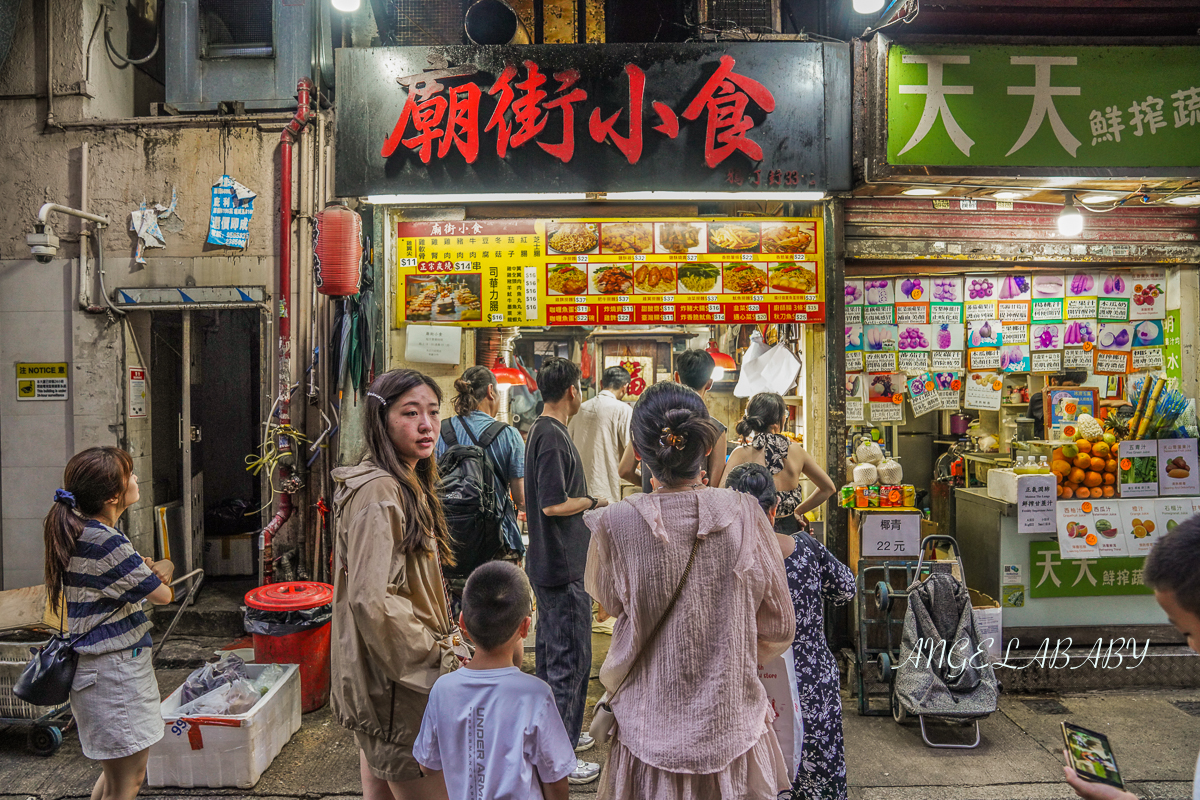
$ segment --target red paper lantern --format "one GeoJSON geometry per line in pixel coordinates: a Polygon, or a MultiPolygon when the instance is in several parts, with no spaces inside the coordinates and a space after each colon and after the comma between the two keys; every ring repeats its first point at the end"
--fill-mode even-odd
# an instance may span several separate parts
{"type": "Polygon", "coordinates": [[[362,257],[362,221],[359,215],[347,207],[343,201],[335,201],[326,205],[324,210],[314,215],[313,241],[314,280],[318,293],[330,296],[348,296],[358,294],[360,286],[360,269],[362,257]]]}

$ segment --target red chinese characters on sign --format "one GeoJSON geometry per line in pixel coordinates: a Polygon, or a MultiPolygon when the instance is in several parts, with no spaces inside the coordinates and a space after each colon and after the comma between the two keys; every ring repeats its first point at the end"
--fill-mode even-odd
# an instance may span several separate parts
{"type": "Polygon", "coordinates": [[[759,82],[734,72],[735,61],[730,55],[721,56],[719,67],[681,115],[688,120],[696,120],[702,111],[707,111],[707,125],[705,149],[705,159],[708,166],[713,169],[737,149],[756,162],[763,159],[762,148],[745,135],[755,124],[744,114],[751,99],[766,113],[774,111],[775,103],[773,95],[759,82]]]}
{"type": "MultiPolygon", "coordinates": [[[[523,61],[524,79],[515,65],[507,65],[486,93],[497,102],[482,132],[496,131],[496,155],[504,159],[510,150],[534,141],[540,149],[567,164],[575,155],[575,106],[589,99],[586,91],[576,85],[582,77],[577,69],[567,69],[548,77],[534,60],[523,61]],[[553,115],[561,120],[562,134],[559,142],[540,141],[553,115]]],[[[417,154],[426,165],[435,154],[441,160],[456,148],[468,164],[476,162],[480,146],[480,102],[485,90],[472,81],[446,87],[441,80],[475,75],[474,68],[463,67],[430,71],[397,79],[409,92],[397,123],[380,151],[384,158],[391,157],[401,145],[417,154]]],[[[735,72],[735,60],[727,54],[681,115],[664,102],[650,101],[657,123],[650,128],[671,140],[679,137],[681,116],[688,122],[706,115],[705,164],[714,169],[737,151],[754,161],[762,161],[762,148],[748,136],[755,123],[748,113],[751,102],[768,115],[775,109],[775,98],[761,83],[735,72]]],[[[630,63],[624,69],[628,82],[628,105],[605,117],[599,107],[594,107],[588,119],[588,133],[596,143],[611,142],[631,165],[639,162],[644,149],[644,109],[647,79],[644,69],[630,63]]],[[[788,182],[774,170],[764,182],[776,186],[788,182]]]]}

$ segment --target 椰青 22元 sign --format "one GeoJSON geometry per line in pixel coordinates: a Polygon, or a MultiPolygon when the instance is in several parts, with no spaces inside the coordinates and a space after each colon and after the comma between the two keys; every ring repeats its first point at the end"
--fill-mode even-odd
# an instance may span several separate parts
{"type": "Polygon", "coordinates": [[[342,49],[337,54],[339,128],[336,159],[336,194],[343,196],[450,193],[628,191],[823,191],[849,188],[849,50],[844,45],[804,42],[762,44],[580,45],[342,49]]]}

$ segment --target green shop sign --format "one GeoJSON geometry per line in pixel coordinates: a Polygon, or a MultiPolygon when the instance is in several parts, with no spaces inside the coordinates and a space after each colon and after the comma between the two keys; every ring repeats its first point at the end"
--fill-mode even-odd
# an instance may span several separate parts
{"type": "Polygon", "coordinates": [[[891,45],[888,54],[887,97],[887,160],[890,165],[985,166],[1008,168],[1164,168],[1167,174],[1200,164],[1200,47],[1174,46],[1148,47],[947,45],[891,45]]]}
{"type": "Polygon", "coordinates": [[[1144,584],[1143,574],[1145,557],[1119,557],[1088,559],[1062,559],[1057,542],[1035,541],[1030,543],[1030,598],[1133,595],[1153,594],[1153,590],[1144,584]]]}

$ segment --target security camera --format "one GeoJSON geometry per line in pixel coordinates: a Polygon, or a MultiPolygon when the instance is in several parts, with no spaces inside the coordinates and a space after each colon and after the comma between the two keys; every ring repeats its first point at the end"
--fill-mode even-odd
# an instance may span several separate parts
{"type": "Polygon", "coordinates": [[[51,262],[57,254],[59,245],[59,239],[48,225],[35,225],[35,232],[26,235],[26,243],[30,248],[33,256],[37,262],[45,264],[51,262]]]}

